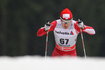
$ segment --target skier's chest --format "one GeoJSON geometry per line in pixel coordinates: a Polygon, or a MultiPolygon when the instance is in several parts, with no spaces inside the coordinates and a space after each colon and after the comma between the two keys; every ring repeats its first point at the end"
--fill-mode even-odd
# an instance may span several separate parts
{"type": "Polygon", "coordinates": [[[54,35],[58,37],[67,37],[65,38],[73,37],[77,36],[76,30],[73,28],[63,29],[65,28],[55,28],[54,31],[54,35]]]}

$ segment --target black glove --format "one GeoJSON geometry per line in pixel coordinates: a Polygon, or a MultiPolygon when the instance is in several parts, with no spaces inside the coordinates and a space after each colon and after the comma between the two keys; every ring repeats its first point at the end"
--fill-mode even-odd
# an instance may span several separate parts
{"type": "Polygon", "coordinates": [[[50,29],[51,24],[49,23],[50,22],[46,23],[44,27],[46,32],[47,31],[50,29]]]}
{"type": "Polygon", "coordinates": [[[78,19],[78,26],[83,29],[84,29],[84,24],[82,20],[78,19]]]}

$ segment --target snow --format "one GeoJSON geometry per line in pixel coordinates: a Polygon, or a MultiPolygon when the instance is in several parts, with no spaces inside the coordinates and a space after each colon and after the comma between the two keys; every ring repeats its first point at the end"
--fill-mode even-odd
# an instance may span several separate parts
{"type": "Polygon", "coordinates": [[[6,57],[0,57],[0,70],[105,70],[105,59],[103,58],[88,58],[86,59],[78,57],[78,58],[65,57],[53,58],[48,57],[45,59],[44,57],[36,56],[31,56],[15,57],[8,57],[4,56],[6,57]]]}

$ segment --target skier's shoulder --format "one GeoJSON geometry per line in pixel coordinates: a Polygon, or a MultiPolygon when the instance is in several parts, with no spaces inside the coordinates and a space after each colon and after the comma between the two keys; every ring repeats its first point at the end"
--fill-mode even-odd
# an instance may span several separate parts
{"type": "Polygon", "coordinates": [[[58,22],[55,20],[50,23],[53,25],[54,25],[58,22]]]}
{"type": "Polygon", "coordinates": [[[61,21],[62,20],[59,19],[55,20],[57,24],[61,23],[61,21]]]}
{"type": "Polygon", "coordinates": [[[55,28],[59,20],[55,20],[50,23],[52,28],[53,26],[55,28]]]}
{"type": "Polygon", "coordinates": [[[51,22],[52,25],[56,25],[57,24],[62,22],[60,21],[62,20],[58,19],[51,22]]]}
{"type": "Polygon", "coordinates": [[[77,24],[77,21],[73,19],[72,22],[73,24],[77,24]]]}

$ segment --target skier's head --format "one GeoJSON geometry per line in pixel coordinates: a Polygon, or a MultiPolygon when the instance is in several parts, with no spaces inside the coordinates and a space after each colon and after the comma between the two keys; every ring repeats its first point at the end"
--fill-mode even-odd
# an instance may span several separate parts
{"type": "Polygon", "coordinates": [[[67,8],[65,8],[65,9],[61,11],[60,16],[61,19],[66,20],[71,20],[73,17],[72,12],[67,8]]]}
{"type": "Polygon", "coordinates": [[[65,8],[65,9],[61,11],[60,16],[60,18],[62,22],[62,24],[64,28],[68,28],[72,21],[73,17],[72,12],[67,8],[65,8]]]}

